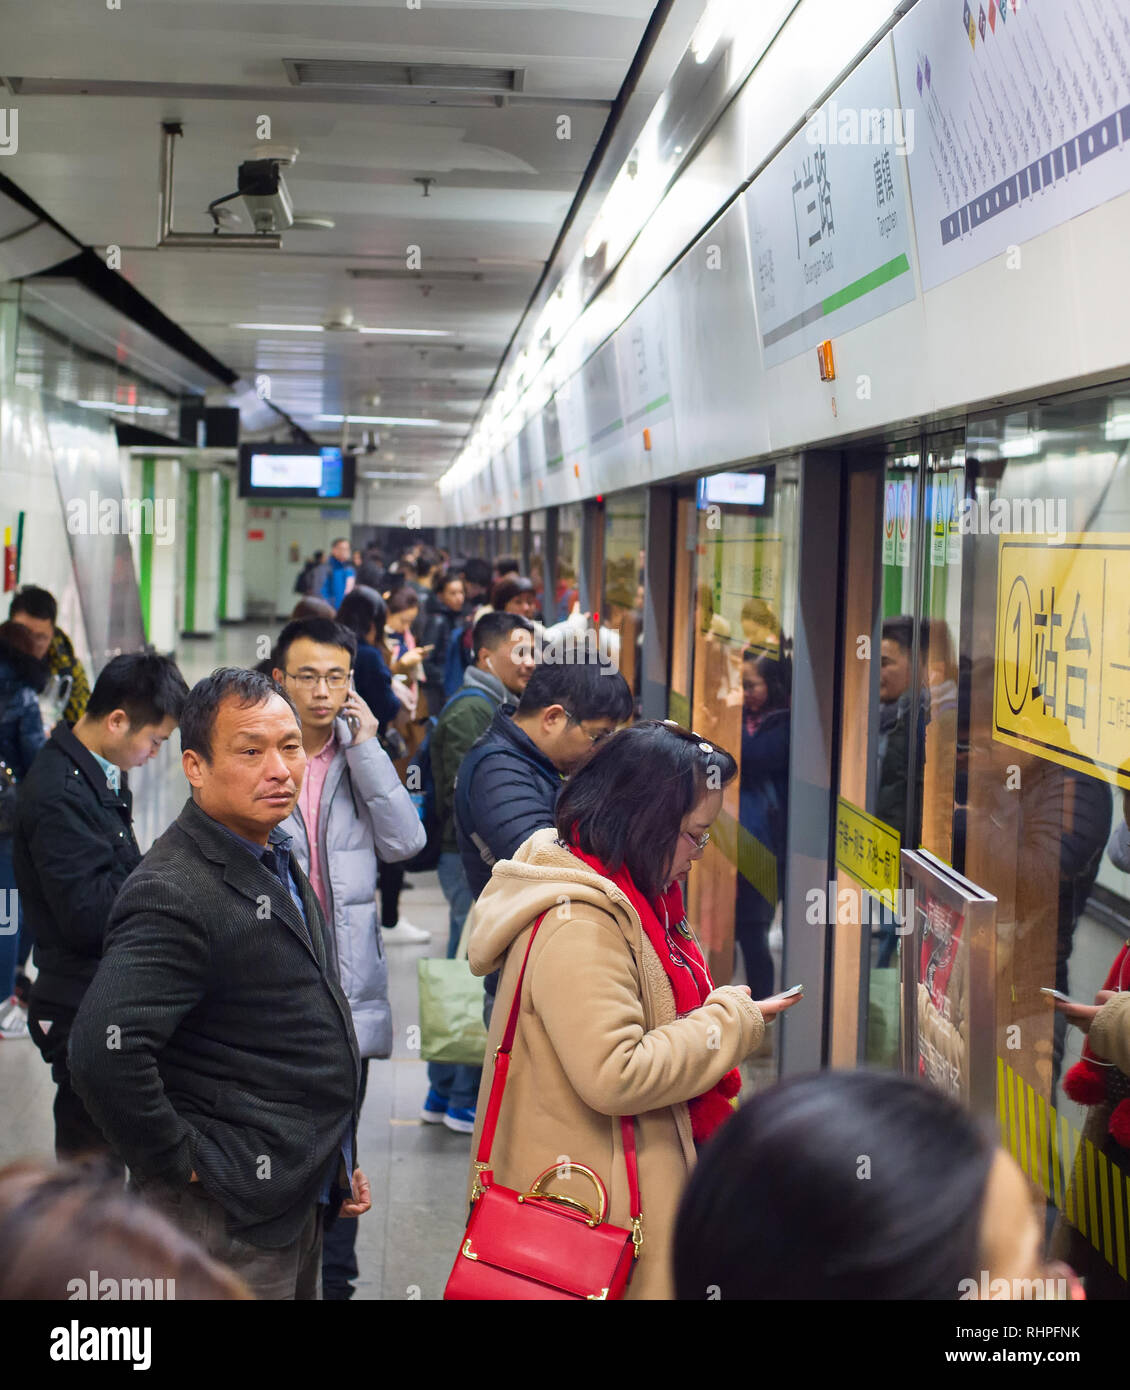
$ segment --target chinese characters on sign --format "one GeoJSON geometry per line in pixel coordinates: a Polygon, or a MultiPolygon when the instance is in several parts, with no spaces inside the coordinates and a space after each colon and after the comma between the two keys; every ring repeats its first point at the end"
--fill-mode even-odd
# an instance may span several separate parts
{"type": "Polygon", "coordinates": [[[880,895],[886,895],[885,902],[892,903],[899,886],[899,835],[892,827],[863,811],[841,797],[837,803],[836,846],[836,865],[865,887],[880,895]]]}
{"type": "Polygon", "coordinates": [[[1107,775],[1130,790],[1130,595],[1123,580],[1130,560],[1130,535],[1096,534],[1066,537],[1063,544],[1001,536],[999,546],[994,705],[994,736],[997,740],[1091,775],[1107,775]]]}

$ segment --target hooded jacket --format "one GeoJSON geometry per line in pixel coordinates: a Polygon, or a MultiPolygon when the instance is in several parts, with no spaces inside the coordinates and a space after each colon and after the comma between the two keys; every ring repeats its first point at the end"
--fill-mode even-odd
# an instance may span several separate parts
{"type": "MultiPolygon", "coordinates": [[[[630,1220],[627,1179],[618,1117],[635,1115],[644,1242],[628,1298],[672,1298],[670,1249],[678,1203],[696,1156],[687,1101],[705,1092],[759,1045],[765,1028],[760,1010],[742,990],[727,985],[713,991],[702,1006],[679,1019],[671,986],[636,912],[620,889],[579,861],[548,828],[534,833],[511,859],[499,862],[479,899],[468,953],[475,975],[503,970],[486,1048],[489,1057],[504,1031],[530,932],[541,912],[546,912],[529,957],[507,1084],[490,1159],[496,1183],[522,1191],[564,1155],[595,1170],[608,1190],[608,1222],[627,1228],[630,1220]]],[[[492,1067],[486,1066],[481,1084],[472,1154],[476,1154],[492,1080],[492,1067]]],[[[592,1188],[580,1175],[551,1188],[591,1204],[592,1188]]]]}
{"type": "MultiPolygon", "coordinates": [[[[339,744],[328,769],[319,802],[317,833],[321,871],[327,894],[327,924],[332,927],[341,988],[348,1001],[361,1057],[388,1057],[392,1048],[392,1026],[388,992],[388,970],[380,934],[376,897],[377,859],[394,862],[408,858],[422,849],[427,835],[412,800],[375,736],[354,747],[348,723],[339,717],[333,726],[339,744]]],[[[298,806],[279,827],[294,839],[293,853],[306,876],[310,866],[309,833],[298,806]]]]}

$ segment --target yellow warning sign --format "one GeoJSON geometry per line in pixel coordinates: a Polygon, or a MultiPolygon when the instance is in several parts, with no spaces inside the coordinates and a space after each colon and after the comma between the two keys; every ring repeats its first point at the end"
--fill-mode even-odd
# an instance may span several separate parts
{"type": "Polygon", "coordinates": [[[997,740],[1085,773],[1107,777],[1130,790],[1130,534],[1095,533],[1067,535],[1062,542],[1002,535],[999,544],[993,734],[997,740]]]}
{"type": "MultiPolygon", "coordinates": [[[[840,796],[837,801],[836,854],[837,867],[852,875],[859,883],[878,894],[893,894],[899,888],[900,846],[899,835],[891,826],[861,810],[840,796]]],[[[886,901],[897,901],[892,897],[886,901]]]]}

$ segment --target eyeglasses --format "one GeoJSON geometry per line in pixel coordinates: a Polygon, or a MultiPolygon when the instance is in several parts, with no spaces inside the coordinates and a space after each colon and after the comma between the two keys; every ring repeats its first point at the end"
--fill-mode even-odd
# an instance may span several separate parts
{"type": "Polygon", "coordinates": [[[567,710],[564,710],[569,721],[581,729],[581,731],[590,741],[590,745],[595,745],[609,737],[616,730],[603,730],[595,734],[590,734],[581,727],[582,721],[567,710]]]}
{"type": "Polygon", "coordinates": [[[284,672],[286,676],[294,681],[303,690],[313,690],[320,682],[325,681],[328,689],[332,691],[337,691],[346,688],[351,673],[335,670],[324,674],[304,671],[298,673],[284,672]]]}
{"type": "Polygon", "coordinates": [[[711,837],[710,832],[706,832],[699,838],[694,837],[689,831],[681,833],[693,843],[697,850],[704,850],[711,837]]]}

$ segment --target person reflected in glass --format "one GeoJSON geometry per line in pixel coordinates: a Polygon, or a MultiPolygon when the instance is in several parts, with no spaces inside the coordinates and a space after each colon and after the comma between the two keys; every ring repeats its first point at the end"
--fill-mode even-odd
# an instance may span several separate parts
{"type": "MultiPolygon", "coordinates": [[[[919,718],[915,722],[911,694],[914,623],[909,616],[901,615],[883,620],[880,655],[879,697],[878,782],[875,815],[898,833],[902,848],[916,848],[920,837],[924,771],[925,727],[929,717],[929,694],[919,689],[919,718]],[[915,797],[912,823],[908,826],[906,809],[912,730],[917,725],[917,746],[915,761],[915,797]]],[[[897,940],[895,919],[889,908],[883,906],[881,915],[878,968],[887,968],[892,964],[897,940]]]]}
{"type": "Polygon", "coordinates": [[[751,840],[750,853],[739,853],[735,919],[735,933],[745,963],[746,977],[755,998],[764,998],[773,992],[774,966],[767,939],[784,886],[790,729],[788,663],[746,649],[742,659],[742,718],[739,814],[743,835],[751,840]]]}

